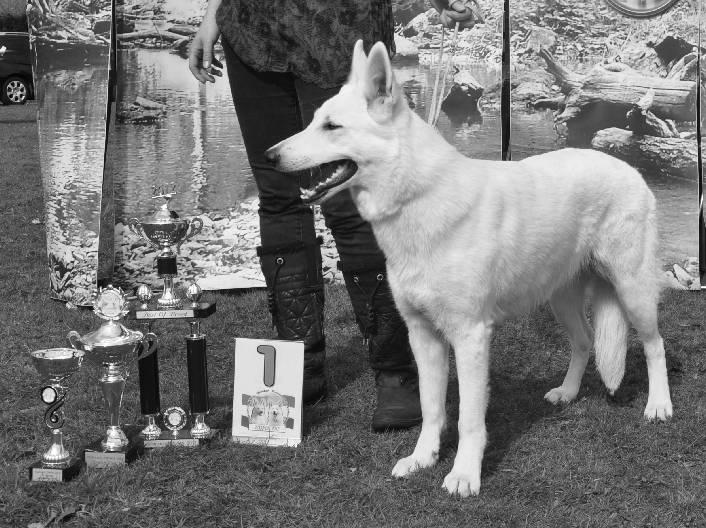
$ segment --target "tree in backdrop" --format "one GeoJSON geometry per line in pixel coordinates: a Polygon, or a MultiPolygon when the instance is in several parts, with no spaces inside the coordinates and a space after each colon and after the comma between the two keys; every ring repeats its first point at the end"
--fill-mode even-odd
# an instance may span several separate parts
{"type": "Polygon", "coordinates": [[[0,31],[27,31],[28,29],[27,19],[25,14],[26,4],[26,0],[2,0],[0,3],[0,31]]]}

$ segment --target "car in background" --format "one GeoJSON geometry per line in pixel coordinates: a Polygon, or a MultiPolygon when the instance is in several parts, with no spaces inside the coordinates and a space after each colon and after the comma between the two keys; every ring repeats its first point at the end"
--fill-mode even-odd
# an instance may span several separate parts
{"type": "Polygon", "coordinates": [[[29,36],[28,32],[0,32],[0,100],[5,104],[23,104],[29,99],[34,99],[34,90],[32,70],[32,63],[29,36]]]}

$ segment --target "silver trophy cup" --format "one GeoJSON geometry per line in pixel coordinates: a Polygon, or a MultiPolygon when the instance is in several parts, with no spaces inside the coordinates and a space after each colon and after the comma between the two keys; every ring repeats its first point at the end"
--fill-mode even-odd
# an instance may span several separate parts
{"type": "Polygon", "coordinates": [[[80,471],[80,465],[78,460],[71,456],[64,446],[62,429],[64,422],[64,412],[63,408],[67,394],[69,380],[80,368],[85,355],[83,351],[66,348],[53,348],[34,351],[31,354],[32,361],[42,380],[41,399],[48,406],[44,416],[45,423],[52,433],[52,441],[50,446],[43,454],[40,463],[33,465],[30,469],[30,480],[68,480],[80,471]]]}
{"type": "Polygon", "coordinates": [[[152,199],[165,199],[159,210],[150,217],[142,220],[135,218],[130,219],[128,225],[131,232],[147,241],[160,252],[157,257],[158,275],[164,280],[163,294],[157,299],[157,303],[164,308],[172,308],[180,306],[182,302],[175,290],[174,281],[177,274],[177,268],[176,255],[184,242],[201,232],[204,222],[198,217],[188,220],[180,218],[177,213],[169,209],[169,202],[176,192],[164,192],[160,189],[155,188],[152,199]],[[176,247],[176,252],[171,248],[176,247]]]}
{"type": "Polygon", "coordinates": [[[128,374],[127,365],[129,360],[136,357],[138,347],[145,345],[144,355],[151,353],[157,346],[157,336],[127,329],[117,321],[127,313],[127,299],[120,289],[110,287],[100,290],[94,301],[94,312],[105,321],[98,329],[83,336],[72,330],[67,337],[74,348],[85,353],[88,361],[101,367],[101,375],[99,380],[109,415],[109,424],[101,443],[102,449],[107,452],[121,452],[127,448],[129,441],[120,424],[120,413],[123,393],[128,374]]]}

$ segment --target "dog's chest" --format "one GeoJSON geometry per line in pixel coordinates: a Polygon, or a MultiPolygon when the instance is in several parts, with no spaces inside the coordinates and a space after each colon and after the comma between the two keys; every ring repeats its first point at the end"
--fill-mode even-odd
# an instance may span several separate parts
{"type": "Polygon", "coordinates": [[[408,269],[396,272],[392,269],[388,269],[389,281],[393,294],[398,305],[403,304],[416,312],[420,312],[429,316],[444,310],[444,306],[448,301],[448,293],[445,285],[431,274],[418,269],[414,272],[408,269]]]}

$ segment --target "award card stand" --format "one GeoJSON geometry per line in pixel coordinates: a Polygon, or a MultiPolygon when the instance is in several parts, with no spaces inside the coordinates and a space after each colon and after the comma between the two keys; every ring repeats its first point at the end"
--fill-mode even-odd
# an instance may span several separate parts
{"type": "Polygon", "coordinates": [[[302,404],[304,353],[304,342],[294,341],[266,340],[236,338],[235,343],[232,439],[237,442],[252,443],[275,446],[296,446],[301,442],[302,430],[302,404]]]}

